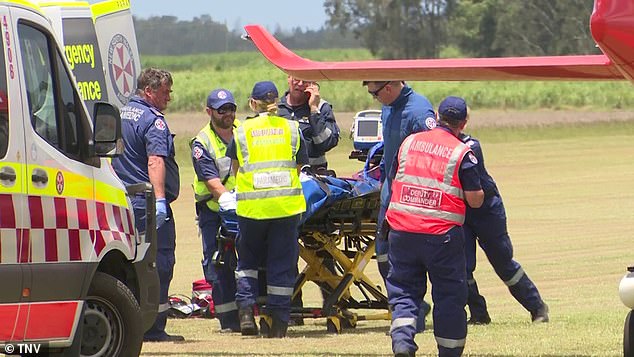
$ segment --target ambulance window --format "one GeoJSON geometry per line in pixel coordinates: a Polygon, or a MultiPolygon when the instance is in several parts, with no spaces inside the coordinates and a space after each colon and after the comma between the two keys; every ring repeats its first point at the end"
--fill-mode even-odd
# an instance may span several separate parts
{"type": "Polygon", "coordinates": [[[63,59],[59,52],[57,52],[56,59],[60,90],[61,110],[61,117],[64,123],[64,151],[71,156],[79,158],[82,157],[82,151],[87,154],[88,146],[88,140],[90,137],[90,127],[79,97],[72,84],[71,79],[66,70],[63,64],[63,59]]]}
{"type": "Polygon", "coordinates": [[[47,39],[45,35],[37,29],[20,23],[18,29],[19,33],[26,85],[28,102],[32,125],[38,135],[55,147],[60,148],[58,127],[56,117],[53,93],[54,85],[52,82],[52,70],[47,39]]]}
{"type": "Polygon", "coordinates": [[[6,155],[8,147],[9,130],[8,129],[8,86],[6,72],[5,60],[4,55],[0,55],[0,159],[6,155]]]}
{"type": "Polygon", "coordinates": [[[90,126],[78,94],[72,84],[72,78],[66,70],[63,57],[57,49],[52,39],[36,27],[21,23],[18,26],[20,38],[30,113],[32,125],[36,133],[67,156],[78,160],[88,157],[88,152],[90,133],[90,126]]]}

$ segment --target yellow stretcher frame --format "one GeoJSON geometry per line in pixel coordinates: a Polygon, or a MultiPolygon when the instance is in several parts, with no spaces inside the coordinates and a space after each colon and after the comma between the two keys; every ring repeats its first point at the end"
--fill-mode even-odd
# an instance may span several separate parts
{"type": "Polygon", "coordinates": [[[363,272],[375,255],[375,246],[374,237],[379,206],[379,192],[372,192],[367,194],[336,201],[333,205],[320,210],[303,225],[300,234],[300,257],[306,262],[306,266],[298,276],[294,290],[293,299],[299,294],[302,288],[307,282],[312,281],[328,293],[321,308],[292,308],[291,317],[315,318],[326,317],[328,332],[340,333],[343,327],[356,327],[358,321],[369,320],[391,320],[386,296],[380,289],[379,285],[374,282],[363,272]],[[333,273],[323,265],[324,252],[333,257],[338,271],[333,273]],[[360,314],[352,311],[357,309],[371,309],[382,310],[381,312],[360,314]],[[365,300],[359,300],[352,295],[353,288],[362,295],[365,300]]]}

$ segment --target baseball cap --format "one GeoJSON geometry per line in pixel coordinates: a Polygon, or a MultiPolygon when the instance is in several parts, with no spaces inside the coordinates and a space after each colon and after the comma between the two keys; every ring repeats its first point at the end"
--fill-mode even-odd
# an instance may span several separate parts
{"type": "Polygon", "coordinates": [[[444,99],[439,105],[438,112],[441,118],[452,119],[457,121],[461,121],[466,119],[467,115],[467,104],[463,98],[453,96],[449,96],[444,99]]]}
{"type": "Polygon", "coordinates": [[[262,81],[255,84],[251,93],[251,98],[258,100],[272,100],[278,97],[278,91],[274,83],[270,81],[262,81]]]}
{"type": "Polygon", "coordinates": [[[225,89],[220,88],[215,90],[211,91],[207,98],[207,107],[217,110],[225,104],[229,103],[237,106],[235,102],[234,98],[231,92],[225,89]]]}

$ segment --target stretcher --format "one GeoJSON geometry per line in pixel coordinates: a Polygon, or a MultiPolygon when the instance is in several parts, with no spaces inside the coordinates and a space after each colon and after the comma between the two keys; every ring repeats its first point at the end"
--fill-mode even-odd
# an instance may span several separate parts
{"type": "MultiPolygon", "coordinates": [[[[382,152],[382,144],[370,151],[363,171],[351,179],[339,179],[331,176],[311,174],[308,180],[304,174],[302,185],[307,205],[307,211],[304,215],[299,230],[299,256],[307,264],[297,277],[292,298],[293,300],[300,295],[303,287],[309,282],[313,282],[322,290],[324,298],[322,307],[291,307],[291,318],[326,318],[327,332],[340,333],[343,328],[355,328],[358,321],[371,320],[390,320],[387,297],[380,286],[363,272],[375,257],[375,235],[380,202],[378,166],[382,152]],[[333,257],[335,269],[331,270],[324,264],[325,257],[333,257]]],[[[220,250],[233,248],[233,241],[239,233],[235,211],[230,214],[221,213],[222,225],[218,235],[220,250]]],[[[259,325],[264,329],[272,323],[263,314],[259,325]]],[[[257,300],[260,309],[265,309],[266,296],[260,296],[257,300]]],[[[260,273],[260,292],[266,291],[264,275],[260,273]]],[[[223,264],[220,253],[214,257],[218,265],[223,264]]]]}
{"type": "MultiPolygon", "coordinates": [[[[341,197],[323,205],[301,225],[299,235],[300,257],[307,264],[297,277],[293,298],[297,296],[306,283],[313,282],[321,288],[324,296],[323,306],[319,307],[292,307],[291,317],[314,318],[327,318],[326,324],[328,332],[339,333],[344,328],[355,328],[358,321],[369,320],[389,320],[387,297],[378,284],[363,272],[375,255],[375,245],[374,238],[380,202],[380,191],[376,188],[358,195],[352,189],[349,197],[341,197]],[[329,270],[323,263],[326,256],[331,256],[334,260],[334,271],[329,270]]],[[[355,180],[347,180],[352,188],[355,184],[355,180]]]]}

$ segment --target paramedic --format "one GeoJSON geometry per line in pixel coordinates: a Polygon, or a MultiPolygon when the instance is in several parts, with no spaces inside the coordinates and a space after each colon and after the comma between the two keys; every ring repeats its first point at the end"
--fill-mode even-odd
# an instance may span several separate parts
{"type": "Polygon", "coordinates": [[[495,182],[486,170],[481,146],[478,140],[466,134],[461,134],[460,138],[474,153],[478,162],[477,166],[485,196],[484,204],[479,208],[467,207],[465,223],[463,227],[465,235],[465,247],[467,270],[468,294],[467,304],[470,312],[469,324],[488,324],[491,320],[488,312],[485,298],[480,294],[473,273],[476,267],[476,240],[483,250],[496,273],[507,286],[511,294],[524,308],[530,312],[532,323],[549,322],[548,307],[543,301],[536,286],[527,275],[520,264],[513,259],[513,247],[507,229],[507,222],[505,210],[501,196],[495,182]]]}
{"type": "MultiPolygon", "coordinates": [[[[389,270],[388,253],[387,233],[386,229],[382,229],[386,210],[390,201],[389,192],[392,180],[385,173],[390,171],[400,146],[404,139],[412,133],[430,130],[436,126],[435,112],[429,100],[416,92],[402,81],[364,81],[362,86],[367,86],[368,93],[383,105],[381,115],[384,146],[384,154],[381,163],[381,205],[377,223],[378,233],[375,241],[376,259],[380,274],[385,282],[389,270]]],[[[431,308],[424,300],[418,327],[419,333],[424,330],[425,317],[431,308]]]]}
{"type": "Polygon", "coordinates": [[[298,123],[276,116],[278,92],[272,81],[255,83],[249,101],[249,107],[259,115],[246,121],[234,131],[234,138],[227,151],[227,155],[233,159],[232,168],[236,175],[237,211],[240,236],[237,243],[238,263],[236,271],[237,287],[236,300],[239,310],[240,326],[242,335],[258,335],[258,328],[254,319],[254,309],[258,295],[258,267],[266,267],[267,291],[265,316],[272,318],[267,337],[285,338],[290,316],[290,303],[294,288],[299,254],[298,231],[300,216],[305,210],[306,205],[299,179],[299,169],[309,161],[298,123]]]}
{"type": "Polygon", "coordinates": [[[231,92],[225,89],[215,89],[208,94],[206,111],[210,118],[210,122],[191,141],[192,158],[195,175],[193,186],[196,203],[196,210],[198,218],[199,231],[202,237],[203,255],[202,265],[206,281],[212,285],[212,296],[215,306],[216,315],[220,322],[221,332],[240,332],[237,307],[235,301],[236,286],[234,272],[237,257],[232,243],[222,247],[217,243],[218,234],[221,224],[221,218],[219,211],[235,210],[235,200],[231,198],[231,191],[235,186],[235,178],[231,172],[231,159],[225,156],[227,146],[232,140],[237,105],[231,92]],[[213,256],[220,248],[224,264],[216,266],[213,256]]]}
{"type": "Polygon", "coordinates": [[[438,127],[430,131],[411,135],[405,139],[399,151],[395,165],[390,174],[393,178],[391,198],[387,212],[387,221],[391,228],[388,239],[390,270],[387,280],[388,299],[393,311],[391,328],[392,348],[396,356],[413,356],[418,348],[414,340],[416,332],[416,322],[421,302],[427,288],[427,275],[432,285],[432,290],[434,333],[440,356],[460,356],[464,348],[467,331],[466,314],[464,308],[467,298],[467,290],[463,226],[467,205],[479,208],[485,198],[477,171],[477,160],[469,147],[457,138],[467,121],[467,105],[461,97],[447,97],[438,108],[438,127]]]}
{"type": "MultiPolygon", "coordinates": [[[[175,260],[175,244],[176,234],[174,218],[169,204],[178,198],[180,184],[179,171],[176,163],[173,137],[162,112],[170,101],[173,81],[170,73],[164,70],[153,68],[147,68],[142,71],[137,80],[137,94],[131,98],[130,102],[121,109],[122,133],[125,144],[124,154],[113,159],[112,164],[115,171],[123,182],[128,185],[149,181],[153,186],[156,199],[156,218],[158,238],[157,266],[160,282],[159,313],[153,326],[145,334],[144,341],[184,341],[183,336],[166,334],[165,329],[167,318],[169,285],[172,279],[175,260]]],[[[137,227],[141,231],[145,231],[145,196],[137,196],[132,199],[137,227]]]]}

